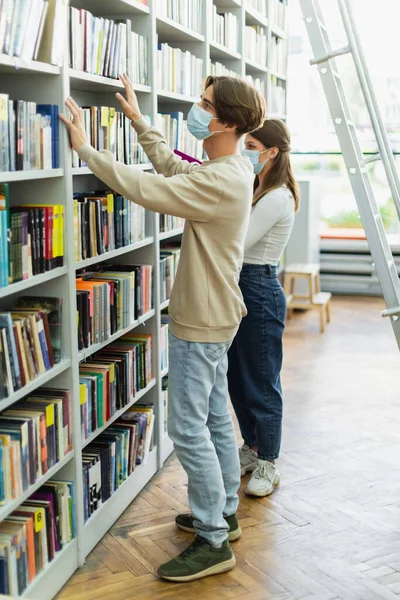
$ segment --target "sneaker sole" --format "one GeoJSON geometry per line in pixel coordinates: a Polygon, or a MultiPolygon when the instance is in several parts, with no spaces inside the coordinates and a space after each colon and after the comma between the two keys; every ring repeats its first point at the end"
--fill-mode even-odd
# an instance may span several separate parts
{"type": "Polygon", "coordinates": [[[233,569],[236,564],[236,560],[234,556],[227,561],[222,562],[202,571],[192,575],[184,576],[172,577],[160,574],[158,575],[163,579],[174,582],[179,582],[184,583],[193,581],[210,576],[224,573],[229,571],[233,569]]]}
{"type": "Polygon", "coordinates": [[[274,481],[272,490],[268,492],[249,491],[247,487],[245,490],[245,494],[249,496],[261,497],[265,497],[270,495],[275,491],[276,487],[279,487],[280,483],[280,479],[276,480],[278,481],[274,481]]]}
{"type": "MultiPolygon", "coordinates": [[[[228,538],[229,542],[233,542],[239,540],[242,534],[242,531],[240,527],[234,531],[228,533],[228,538]]],[[[189,533],[196,534],[196,530],[194,528],[190,528],[176,523],[177,527],[182,530],[189,533]]]]}

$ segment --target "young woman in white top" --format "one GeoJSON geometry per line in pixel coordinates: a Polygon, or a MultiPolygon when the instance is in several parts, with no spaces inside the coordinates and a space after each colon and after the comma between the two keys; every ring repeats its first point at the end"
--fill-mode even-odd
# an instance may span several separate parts
{"type": "Polygon", "coordinates": [[[264,122],[262,127],[245,138],[245,149],[242,153],[250,158],[256,175],[254,189],[253,206],[245,246],[244,262],[240,277],[240,285],[248,313],[242,321],[238,332],[229,352],[228,380],[230,397],[238,419],[244,444],[239,451],[242,476],[251,470],[252,476],[246,488],[246,494],[257,496],[268,496],[279,483],[280,477],[274,461],[279,457],[282,429],[282,391],[280,377],[282,362],[282,339],[286,314],[286,299],[281,285],[277,277],[277,266],[291,234],[295,213],[299,206],[299,190],[293,174],[290,162],[290,134],[285,124],[281,120],[272,119],[264,122]]]}

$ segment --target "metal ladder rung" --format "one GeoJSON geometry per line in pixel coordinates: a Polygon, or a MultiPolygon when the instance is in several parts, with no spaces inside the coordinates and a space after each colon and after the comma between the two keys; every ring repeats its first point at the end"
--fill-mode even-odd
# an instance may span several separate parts
{"type": "Polygon", "coordinates": [[[327,53],[326,55],[310,60],[310,65],[318,65],[318,64],[326,62],[334,58],[344,55],[349,54],[351,51],[349,44],[347,46],[340,48],[337,49],[327,53]]]}
{"type": "Polygon", "coordinates": [[[376,154],[371,156],[366,156],[368,157],[364,158],[364,164],[368,164],[382,159],[381,155],[378,151],[376,154]]]}

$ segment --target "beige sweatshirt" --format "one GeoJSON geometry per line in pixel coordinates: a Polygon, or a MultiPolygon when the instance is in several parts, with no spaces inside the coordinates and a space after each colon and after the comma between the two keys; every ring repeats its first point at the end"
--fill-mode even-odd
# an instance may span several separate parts
{"type": "Polygon", "coordinates": [[[251,162],[238,154],[207,161],[200,165],[184,161],[170,150],[161,134],[142,119],[134,124],[140,142],[158,174],[147,173],[137,168],[119,163],[109,151],[97,151],[87,144],[78,149],[78,154],[95,175],[115,191],[149,210],[186,219],[182,242],[181,255],[169,307],[171,333],[182,340],[207,343],[224,342],[233,339],[246,310],[238,283],[243,258],[244,244],[250,215],[254,174],[251,162]]]}

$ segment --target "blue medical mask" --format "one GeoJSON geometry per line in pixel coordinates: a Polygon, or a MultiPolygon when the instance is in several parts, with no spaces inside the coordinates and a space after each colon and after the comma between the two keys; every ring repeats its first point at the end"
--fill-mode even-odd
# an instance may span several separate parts
{"type": "Polygon", "coordinates": [[[224,131],[211,131],[208,129],[209,125],[213,119],[219,120],[218,119],[202,108],[199,104],[195,103],[191,108],[188,114],[187,121],[187,126],[190,133],[199,140],[203,140],[209,137],[215,133],[221,133],[224,131]]]}
{"type": "Polygon", "coordinates": [[[269,159],[267,159],[263,162],[259,162],[259,156],[265,152],[267,152],[267,150],[260,152],[256,150],[249,150],[245,149],[241,151],[242,156],[248,157],[253,166],[254,173],[257,175],[261,172],[265,164],[269,159]]]}

